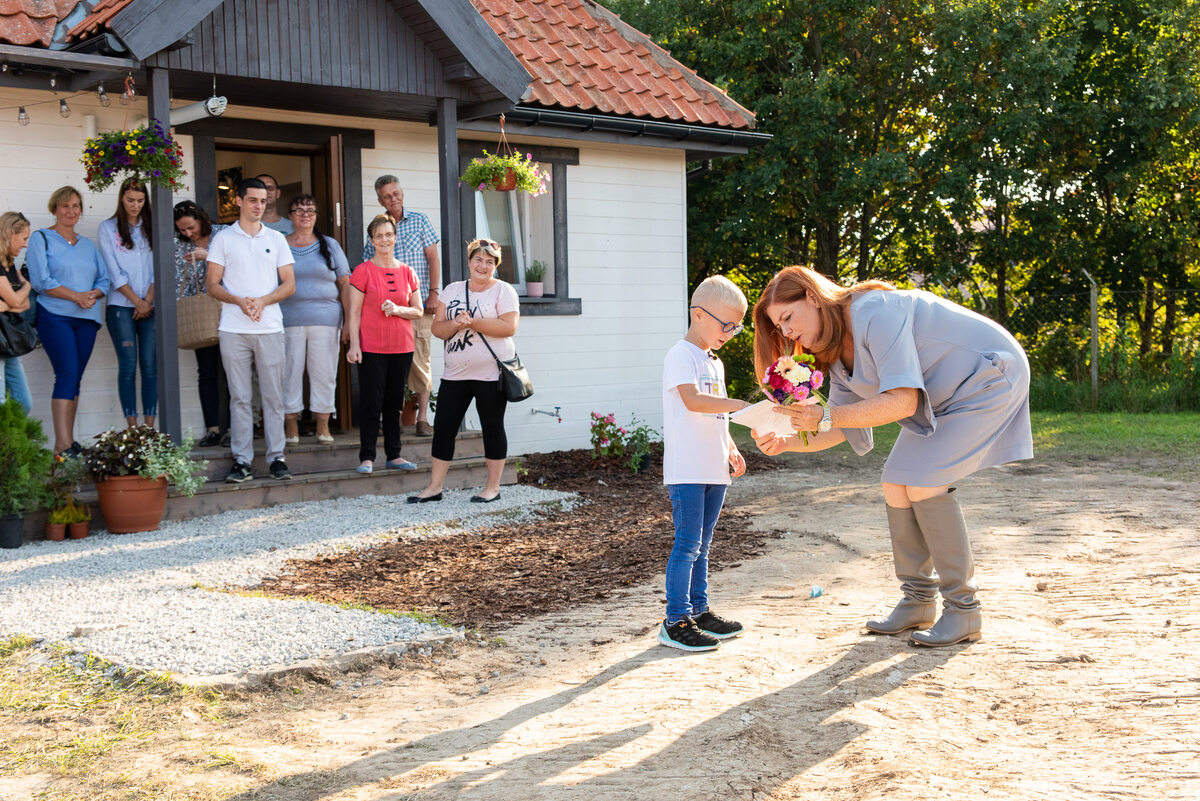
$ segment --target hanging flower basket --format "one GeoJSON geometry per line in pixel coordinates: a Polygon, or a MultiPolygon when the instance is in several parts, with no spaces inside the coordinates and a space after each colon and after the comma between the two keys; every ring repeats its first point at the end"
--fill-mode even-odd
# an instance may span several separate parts
{"type": "Polygon", "coordinates": [[[102,133],[87,140],[80,160],[86,168],[85,182],[91,191],[103,192],[124,176],[136,177],[144,184],[166,189],[177,190],[185,188],[180,179],[187,173],[182,166],[182,150],[159,121],[155,121],[152,127],[102,133]]]}
{"type": "Polygon", "coordinates": [[[504,130],[505,116],[500,116],[500,137],[496,154],[490,153],[485,149],[482,158],[473,158],[459,181],[479,191],[491,190],[500,191],[520,190],[536,197],[547,192],[546,185],[551,175],[534,161],[531,153],[526,153],[523,159],[508,143],[504,130]]]}

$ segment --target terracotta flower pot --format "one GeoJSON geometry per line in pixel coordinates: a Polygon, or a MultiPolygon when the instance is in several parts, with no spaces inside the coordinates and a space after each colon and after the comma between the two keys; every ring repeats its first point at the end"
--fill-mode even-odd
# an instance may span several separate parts
{"type": "Polygon", "coordinates": [[[89,521],[83,521],[79,522],[68,524],[68,529],[69,537],[74,540],[86,538],[89,533],[90,524],[89,521]]]}
{"type": "Polygon", "coordinates": [[[511,169],[507,169],[504,178],[496,181],[493,185],[494,190],[499,191],[511,191],[516,189],[517,183],[517,178],[511,169]]]}
{"type": "Polygon", "coordinates": [[[411,426],[415,425],[418,411],[417,399],[413,398],[405,401],[401,411],[401,422],[402,426],[411,426]]]}
{"type": "Polygon", "coordinates": [[[46,523],[46,539],[52,541],[62,541],[66,538],[67,524],[63,523],[46,523]]]}
{"type": "Polygon", "coordinates": [[[105,520],[107,530],[113,533],[130,533],[157,529],[164,513],[167,494],[167,482],[165,478],[145,479],[139,476],[115,476],[96,482],[96,487],[100,508],[105,520]]]}

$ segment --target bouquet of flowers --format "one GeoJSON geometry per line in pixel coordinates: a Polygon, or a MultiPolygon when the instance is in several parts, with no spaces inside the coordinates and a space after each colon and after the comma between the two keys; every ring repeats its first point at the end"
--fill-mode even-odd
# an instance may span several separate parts
{"type": "MultiPolygon", "coordinates": [[[[815,368],[815,357],[800,351],[797,345],[792,355],[784,355],[768,368],[761,381],[764,392],[782,406],[799,404],[804,405],[819,404],[825,407],[826,401],[819,391],[824,382],[824,374],[815,368]]],[[[799,432],[805,444],[808,443],[806,432],[799,432]]]]}
{"type": "Polygon", "coordinates": [[[101,133],[87,140],[80,160],[86,168],[85,182],[92,191],[99,192],[106,190],[123,174],[137,177],[145,184],[173,190],[183,189],[183,184],[180,180],[186,173],[182,166],[182,149],[157,119],[151,128],[140,128],[130,131],[115,131],[101,133]]]}

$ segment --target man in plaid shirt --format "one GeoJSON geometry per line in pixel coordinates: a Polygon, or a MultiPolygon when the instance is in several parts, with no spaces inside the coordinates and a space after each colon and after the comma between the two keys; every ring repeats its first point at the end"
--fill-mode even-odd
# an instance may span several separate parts
{"type": "MultiPolygon", "coordinates": [[[[440,240],[426,214],[404,209],[404,194],[395,175],[381,175],[374,183],[378,200],[396,225],[395,258],[413,269],[418,278],[425,311],[424,316],[413,322],[415,345],[412,366],[409,373],[408,386],[418,396],[418,414],[415,431],[418,436],[432,437],[433,429],[428,420],[428,405],[432,387],[431,360],[431,329],[436,308],[441,280],[438,247],[440,240]]],[[[363,250],[363,261],[369,260],[376,253],[368,237],[363,250]]]]}

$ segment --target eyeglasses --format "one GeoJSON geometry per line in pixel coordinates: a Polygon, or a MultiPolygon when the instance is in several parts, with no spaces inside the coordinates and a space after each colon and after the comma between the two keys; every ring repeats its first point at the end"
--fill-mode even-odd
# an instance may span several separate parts
{"type": "Polygon", "coordinates": [[[317,214],[317,209],[314,207],[296,207],[291,210],[292,214],[297,214],[303,216],[313,216],[317,214]]]}
{"type": "Polygon", "coordinates": [[[722,325],[722,332],[728,334],[732,337],[737,335],[744,329],[744,325],[737,323],[726,322],[717,317],[702,306],[690,306],[688,310],[695,309],[699,309],[707,314],[722,325]]]}

